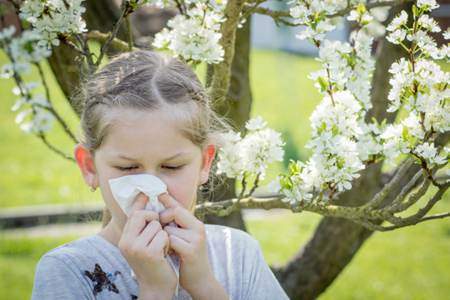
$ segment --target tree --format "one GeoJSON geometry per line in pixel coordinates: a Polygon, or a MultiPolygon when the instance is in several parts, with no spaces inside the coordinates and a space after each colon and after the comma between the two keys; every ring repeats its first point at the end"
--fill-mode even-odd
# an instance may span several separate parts
{"type": "MultiPolygon", "coordinates": [[[[13,27],[7,27],[0,34],[0,42],[12,63],[3,67],[2,76],[15,79],[20,100],[14,105],[15,111],[27,104],[32,108],[20,112],[18,118],[32,117],[30,122],[21,124],[22,129],[39,137],[55,153],[71,159],[47,141],[46,134],[54,120],[63,126],[69,136],[76,140],[60,115],[54,110],[47,93],[46,97],[34,96],[31,90],[36,84],[24,82],[22,75],[33,65],[40,70],[40,61],[47,58],[56,74],[62,74],[61,69],[68,69],[67,76],[56,76],[74,111],[80,113],[81,104],[71,102],[70,94],[79,82],[81,74],[95,72],[105,55],[122,51],[131,51],[135,46],[129,16],[143,5],[154,5],[162,8],[173,7],[179,12],[155,38],[153,44],[156,48],[167,49],[193,67],[202,62],[208,63],[208,93],[217,111],[231,118],[240,132],[231,132],[226,136],[229,142],[219,153],[218,174],[227,178],[226,184],[219,186],[217,200],[199,203],[195,214],[216,222],[225,222],[220,219],[233,213],[232,226],[246,229],[239,208],[287,208],[294,212],[311,211],[324,216],[310,240],[286,266],[273,270],[290,297],[294,299],[314,298],[327,288],[349,262],[362,244],[375,231],[392,230],[430,220],[449,217],[450,213],[430,215],[429,211],[442,197],[450,183],[447,177],[439,178],[436,173],[448,163],[449,114],[448,91],[449,73],[443,72],[433,60],[449,59],[448,46],[438,47],[428,32],[441,32],[440,28],[428,13],[439,6],[433,0],[405,1],[325,1],[306,0],[290,1],[290,10],[272,10],[263,5],[265,1],[124,1],[119,9],[107,1],[87,1],[85,10],[82,0],[68,2],[63,0],[46,4],[39,1],[9,2],[28,27],[15,36],[13,27]],[[259,117],[248,121],[251,104],[251,92],[248,79],[249,47],[249,17],[255,13],[269,15],[278,24],[307,27],[298,37],[308,40],[318,47],[323,69],[311,74],[324,98],[312,115],[312,137],[308,145],[315,154],[305,162],[291,161],[286,174],[280,174],[271,185],[276,195],[269,198],[256,198],[252,196],[269,163],[280,159],[283,144],[278,133],[267,127],[267,123],[259,117]],[[355,24],[349,42],[328,41],[325,35],[345,18],[355,24]],[[423,197],[431,188],[436,190],[423,208],[408,217],[397,216],[423,197]],[[102,45],[99,57],[93,57],[87,40],[97,40],[102,45]],[[381,168],[385,162],[395,167],[391,174],[382,174],[381,168]],[[235,180],[239,180],[243,188],[238,195],[232,188],[235,180]],[[396,121],[397,114],[400,108],[407,112],[407,117],[396,121]],[[388,14],[386,20],[374,18],[380,11],[388,14]],[[375,38],[378,42],[375,56],[371,50],[375,38]],[[93,12],[99,10],[104,13],[100,19],[93,12]],[[191,30],[189,36],[184,29],[187,23],[191,30]],[[107,33],[98,30],[110,27],[111,31],[107,33]],[[38,26],[45,21],[54,26],[38,26]],[[82,17],[84,11],[87,28],[82,17]],[[60,15],[66,16],[62,24],[60,15]]],[[[449,30],[443,36],[449,38],[449,30]]]]}

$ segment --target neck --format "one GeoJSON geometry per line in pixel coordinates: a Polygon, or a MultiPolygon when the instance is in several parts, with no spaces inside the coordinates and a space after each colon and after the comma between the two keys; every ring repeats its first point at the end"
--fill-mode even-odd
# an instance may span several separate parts
{"type": "Polygon", "coordinates": [[[113,217],[108,224],[103,228],[101,230],[98,234],[100,235],[114,245],[117,246],[121,236],[123,227],[120,227],[117,223],[113,217]]]}

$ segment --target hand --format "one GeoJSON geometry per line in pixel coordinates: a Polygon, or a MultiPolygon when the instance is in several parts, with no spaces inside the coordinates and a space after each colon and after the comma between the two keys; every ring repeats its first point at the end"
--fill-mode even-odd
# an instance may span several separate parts
{"type": "Polygon", "coordinates": [[[144,294],[161,295],[168,299],[171,299],[175,291],[177,280],[176,274],[165,258],[169,245],[169,241],[167,233],[163,230],[159,221],[159,214],[153,211],[143,210],[149,198],[145,194],[139,193],[133,205],[119,241],[118,246],[120,250],[132,268],[136,275],[139,284],[141,297],[145,296],[144,294]]]}
{"type": "Polygon", "coordinates": [[[204,224],[172,197],[167,192],[158,196],[159,201],[168,209],[160,212],[160,221],[164,230],[168,233],[170,244],[170,248],[174,250],[180,257],[180,285],[189,292],[192,296],[197,294],[204,289],[204,285],[215,280],[213,272],[209,262],[207,249],[205,228],[204,224]],[[179,228],[166,225],[172,221],[175,221],[179,228]]]}

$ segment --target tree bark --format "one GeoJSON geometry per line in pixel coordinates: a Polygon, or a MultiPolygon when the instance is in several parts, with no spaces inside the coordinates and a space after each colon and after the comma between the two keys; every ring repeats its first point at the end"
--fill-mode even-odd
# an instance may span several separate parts
{"type": "MultiPolygon", "coordinates": [[[[321,221],[310,239],[286,265],[278,268],[273,268],[274,273],[291,299],[314,299],[323,292],[337,277],[352,259],[365,241],[371,236],[373,232],[353,222],[340,218],[324,217],[321,221]]],[[[387,118],[390,123],[395,119],[395,114],[386,115],[387,102],[387,96],[390,88],[389,83],[388,69],[393,62],[404,55],[401,48],[390,43],[383,39],[378,46],[376,66],[372,82],[373,86],[372,99],[373,108],[369,113],[369,117],[373,116],[379,120],[387,118]]],[[[335,203],[339,205],[355,206],[363,204],[372,198],[374,194],[383,187],[381,175],[382,162],[367,167],[355,183],[350,191],[343,193],[335,203]]],[[[407,9],[407,5],[391,8],[387,23],[402,9],[407,9]]],[[[408,182],[419,168],[415,164],[404,179],[404,183],[408,182]]],[[[389,195],[391,200],[396,195],[389,195]]]]}
{"type": "MultiPolygon", "coordinates": [[[[252,97],[249,74],[250,54],[250,33],[251,18],[248,18],[243,27],[237,30],[236,34],[235,51],[231,67],[231,72],[230,87],[227,94],[227,101],[223,101],[218,106],[213,109],[220,115],[225,116],[234,122],[233,125],[240,130],[244,129],[245,122],[249,119],[252,102],[252,97]]],[[[236,211],[228,216],[222,217],[209,215],[205,217],[205,223],[220,224],[240,229],[246,231],[245,223],[242,217],[241,211],[236,211]]],[[[215,196],[211,201],[220,201],[236,197],[235,185],[236,179],[221,177],[225,184],[220,184],[214,187],[215,196]]],[[[211,74],[212,67],[208,66],[208,74],[211,74]]],[[[207,83],[210,77],[208,75],[207,83]]]]}

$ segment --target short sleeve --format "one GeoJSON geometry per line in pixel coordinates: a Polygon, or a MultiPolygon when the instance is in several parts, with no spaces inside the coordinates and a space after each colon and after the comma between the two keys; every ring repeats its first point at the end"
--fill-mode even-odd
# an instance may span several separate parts
{"type": "Polygon", "coordinates": [[[73,270],[64,260],[64,259],[46,254],[47,255],[42,256],[36,267],[34,282],[31,299],[33,300],[50,299],[92,299],[92,293],[89,293],[89,287],[83,281],[82,277],[73,270]]]}
{"type": "Polygon", "coordinates": [[[248,279],[248,289],[243,298],[244,300],[259,299],[275,299],[280,300],[289,299],[289,298],[266,262],[258,241],[251,236],[251,251],[253,256],[248,279]]]}

